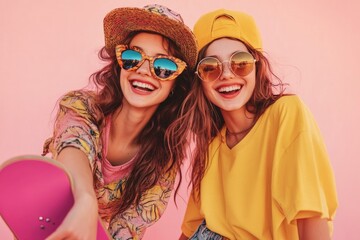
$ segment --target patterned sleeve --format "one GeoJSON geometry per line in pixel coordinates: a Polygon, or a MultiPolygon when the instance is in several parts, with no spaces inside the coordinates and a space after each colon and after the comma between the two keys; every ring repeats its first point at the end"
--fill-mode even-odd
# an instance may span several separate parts
{"type": "Polygon", "coordinates": [[[50,151],[54,159],[56,159],[61,150],[67,147],[74,147],[84,152],[88,157],[92,165],[96,159],[96,155],[101,152],[100,135],[98,124],[102,118],[102,114],[98,107],[95,104],[92,96],[89,92],[81,91],[75,91],[67,94],[59,101],[59,109],[55,121],[53,133],[53,136],[45,141],[43,155],[45,155],[50,151]]]}
{"type": "MultiPolygon", "coordinates": [[[[116,239],[133,239],[140,239],[144,236],[145,230],[159,220],[165,210],[170,198],[174,186],[176,174],[176,170],[174,169],[166,173],[161,176],[158,182],[153,188],[149,189],[146,193],[142,195],[140,202],[137,206],[133,205],[128,209],[122,213],[117,215],[112,221],[109,226],[109,230],[112,236],[116,239]]],[[[121,196],[117,196],[118,199],[121,196]]]]}

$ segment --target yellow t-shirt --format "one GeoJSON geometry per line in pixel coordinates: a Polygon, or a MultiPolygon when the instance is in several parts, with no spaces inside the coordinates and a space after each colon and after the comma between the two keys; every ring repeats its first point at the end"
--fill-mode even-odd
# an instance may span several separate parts
{"type": "Polygon", "coordinates": [[[327,152],[318,128],[310,112],[297,96],[284,96],[277,101],[267,109],[244,139],[231,149],[225,143],[225,127],[221,132],[212,142],[209,147],[209,164],[201,183],[200,201],[196,202],[190,198],[182,227],[183,234],[190,237],[196,230],[199,224],[205,219],[207,227],[211,230],[227,238],[239,240],[267,239],[280,240],[298,240],[297,224],[296,219],[314,217],[328,218],[330,225],[337,207],[337,200],[334,179],[327,152]]]}

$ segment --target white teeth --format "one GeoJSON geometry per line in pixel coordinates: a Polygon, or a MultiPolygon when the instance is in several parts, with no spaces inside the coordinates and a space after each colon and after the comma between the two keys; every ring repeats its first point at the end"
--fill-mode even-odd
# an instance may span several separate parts
{"type": "Polygon", "coordinates": [[[220,92],[229,92],[237,90],[239,90],[242,88],[238,85],[235,85],[231,86],[221,87],[221,88],[217,90],[220,92]]]}
{"type": "Polygon", "coordinates": [[[142,88],[152,90],[156,89],[151,85],[143,82],[136,81],[133,81],[132,84],[133,86],[142,88]]]}

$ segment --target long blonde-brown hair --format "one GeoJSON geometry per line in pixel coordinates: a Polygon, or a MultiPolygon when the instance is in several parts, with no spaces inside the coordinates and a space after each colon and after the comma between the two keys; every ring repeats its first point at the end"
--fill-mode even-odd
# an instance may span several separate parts
{"type": "MultiPolygon", "coordinates": [[[[124,189],[121,189],[121,199],[115,204],[112,219],[117,214],[125,211],[133,205],[138,205],[142,195],[156,184],[161,176],[169,171],[175,171],[180,172],[180,168],[186,149],[188,136],[187,129],[182,121],[179,122],[181,105],[190,90],[193,86],[193,82],[191,69],[186,68],[177,78],[171,94],[165,101],[161,103],[152,117],[138,136],[136,140],[140,147],[139,151],[135,158],[135,162],[131,172],[126,181],[124,189]]],[[[90,79],[98,88],[97,102],[105,117],[113,113],[117,108],[121,107],[124,96],[121,90],[119,79],[121,69],[118,64],[116,59],[115,52],[109,55],[104,48],[99,53],[99,58],[108,63],[103,69],[91,75],[90,79]]],[[[164,37],[164,42],[168,43],[170,54],[180,59],[184,59],[184,57],[175,43],[164,37]]],[[[129,44],[131,40],[138,32],[134,32],[129,35],[124,44],[129,44]]],[[[96,185],[98,181],[94,173],[94,184],[96,185]]],[[[180,180],[176,189],[177,191],[182,179],[180,173],[180,180]]]]}
{"type": "MultiPolygon", "coordinates": [[[[190,108],[193,112],[189,122],[192,124],[191,129],[196,137],[196,147],[193,153],[191,164],[192,170],[190,184],[192,184],[194,196],[198,198],[200,191],[200,183],[205,171],[208,161],[208,146],[209,144],[224,126],[224,121],[220,109],[209,101],[206,97],[203,91],[200,78],[195,76],[194,83],[194,87],[189,94],[187,101],[184,105],[190,105],[190,108]]],[[[285,85],[274,73],[268,60],[261,51],[255,49],[248,44],[243,42],[247,48],[249,52],[253,55],[256,60],[256,79],[254,91],[248,102],[246,104],[246,110],[255,115],[255,121],[263,114],[266,109],[284,94],[285,89],[285,85]]],[[[209,43],[199,52],[198,61],[199,61],[205,57],[206,50],[211,43],[209,43]]]]}

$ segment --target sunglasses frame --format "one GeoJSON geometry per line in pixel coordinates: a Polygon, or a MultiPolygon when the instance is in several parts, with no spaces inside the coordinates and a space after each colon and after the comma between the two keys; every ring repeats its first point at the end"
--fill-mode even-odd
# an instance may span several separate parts
{"type": "Polygon", "coordinates": [[[196,72],[195,72],[200,79],[205,82],[211,82],[216,80],[219,79],[223,72],[223,65],[224,63],[228,63],[228,67],[230,70],[235,76],[242,77],[246,76],[252,72],[254,68],[254,66],[257,61],[251,53],[243,51],[236,51],[231,55],[229,59],[221,62],[218,58],[214,57],[206,57],[201,60],[197,65],[196,72]],[[250,72],[244,75],[239,75],[234,72],[231,66],[231,61],[234,56],[239,53],[245,53],[253,57],[253,62],[251,62],[252,66],[252,68],[250,72]],[[214,59],[219,63],[220,71],[220,72],[217,78],[212,80],[205,80],[200,76],[199,71],[199,67],[203,61],[207,60],[208,59],[214,59]]]}
{"type": "Polygon", "coordinates": [[[182,73],[187,66],[186,62],[183,61],[175,57],[166,55],[150,56],[146,55],[142,50],[136,47],[129,47],[128,45],[120,44],[115,47],[115,50],[116,56],[118,63],[122,69],[129,71],[135,71],[146,61],[144,60],[148,60],[150,64],[150,70],[153,78],[154,78],[161,81],[167,81],[175,79],[178,76],[182,73]],[[173,62],[177,65],[177,69],[173,74],[166,78],[161,78],[155,74],[154,63],[156,59],[168,59],[173,62]],[[137,65],[128,69],[124,69],[123,67],[122,54],[125,50],[132,50],[137,52],[140,53],[142,58],[137,65]]]}

